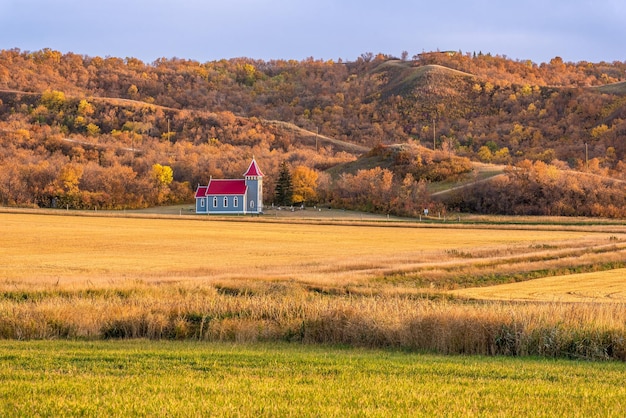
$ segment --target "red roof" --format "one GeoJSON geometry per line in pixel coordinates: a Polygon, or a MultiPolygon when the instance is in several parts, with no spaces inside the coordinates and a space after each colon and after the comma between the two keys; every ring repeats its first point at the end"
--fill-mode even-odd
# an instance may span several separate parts
{"type": "Polygon", "coordinates": [[[205,193],[206,196],[211,195],[241,195],[245,194],[247,188],[245,180],[229,179],[212,179],[209,183],[205,193]]]}
{"type": "Polygon", "coordinates": [[[206,196],[207,186],[199,186],[196,192],[195,197],[198,198],[204,197],[206,196]]]}
{"type": "Polygon", "coordinates": [[[259,168],[254,158],[253,158],[251,162],[249,167],[244,175],[245,176],[255,176],[262,177],[264,176],[260,169],[259,168]]]}

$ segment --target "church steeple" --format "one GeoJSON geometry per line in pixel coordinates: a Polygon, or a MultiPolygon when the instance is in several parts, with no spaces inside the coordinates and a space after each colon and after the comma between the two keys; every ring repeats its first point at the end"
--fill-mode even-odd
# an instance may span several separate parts
{"type": "Polygon", "coordinates": [[[246,204],[247,206],[246,211],[252,213],[263,213],[263,177],[264,177],[253,156],[253,158],[247,170],[244,175],[247,188],[247,200],[246,204]]]}
{"type": "Polygon", "coordinates": [[[245,178],[252,177],[264,177],[263,173],[261,171],[258,166],[254,157],[253,158],[245,174],[244,173],[245,178]]]}

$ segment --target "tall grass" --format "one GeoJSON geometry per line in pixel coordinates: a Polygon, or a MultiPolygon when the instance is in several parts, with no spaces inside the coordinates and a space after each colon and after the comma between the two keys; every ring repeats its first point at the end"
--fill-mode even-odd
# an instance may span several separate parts
{"type": "Polygon", "coordinates": [[[50,292],[5,292],[0,303],[0,337],[7,339],[122,339],[135,338],[249,342],[260,341],[287,341],[311,344],[342,344],[375,348],[392,347],[449,354],[511,355],[515,356],[536,355],[554,357],[626,360],[626,304],[507,303],[497,302],[479,304],[392,295],[328,295],[310,291],[298,284],[250,283],[250,286],[138,285],[104,291],[50,292]]]}

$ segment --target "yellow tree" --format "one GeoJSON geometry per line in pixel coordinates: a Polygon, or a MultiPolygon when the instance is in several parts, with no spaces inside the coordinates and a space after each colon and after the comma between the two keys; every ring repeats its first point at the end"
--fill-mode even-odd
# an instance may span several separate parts
{"type": "Polygon", "coordinates": [[[100,127],[97,125],[93,123],[89,123],[86,128],[87,132],[88,135],[93,137],[97,136],[100,132],[100,127]]]}
{"type": "Polygon", "coordinates": [[[479,159],[483,162],[491,162],[493,158],[493,155],[490,149],[486,146],[481,146],[478,151],[478,155],[479,159]]]}
{"type": "Polygon", "coordinates": [[[52,90],[46,90],[41,96],[40,103],[44,106],[50,110],[56,111],[60,111],[63,106],[65,105],[66,101],[66,97],[64,93],[60,91],[52,90]]]}
{"type": "Polygon", "coordinates": [[[293,202],[300,202],[304,203],[309,202],[316,202],[318,197],[317,194],[317,189],[318,173],[314,170],[302,165],[295,168],[292,173],[292,178],[293,202]]]}
{"type": "Polygon", "coordinates": [[[65,206],[77,209],[80,208],[80,197],[79,184],[83,174],[83,166],[79,164],[68,163],[61,168],[58,175],[59,197],[59,204],[65,206]]]}
{"type": "Polygon", "coordinates": [[[83,168],[81,165],[69,163],[62,167],[59,173],[59,177],[58,177],[60,185],[64,193],[69,194],[76,194],[79,190],[79,183],[81,178],[83,174],[83,168]]]}
{"type": "Polygon", "coordinates": [[[152,166],[151,176],[154,181],[157,188],[157,202],[160,203],[163,201],[167,193],[169,185],[173,182],[173,171],[171,167],[162,165],[157,163],[152,166]]]}
{"type": "Polygon", "coordinates": [[[91,116],[94,112],[94,108],[87,100],[83,99],[79,102],[77,110],[77,114],[84,117],[91,116]]]}

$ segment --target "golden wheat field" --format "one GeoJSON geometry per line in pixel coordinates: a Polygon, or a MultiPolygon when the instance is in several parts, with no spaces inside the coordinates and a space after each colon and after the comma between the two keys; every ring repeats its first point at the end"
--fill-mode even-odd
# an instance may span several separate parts
{"type": "Polygon", "coordinates": [[[626,259],[626,234],[623,226],[594,227],[554,226],[549,227],[491,226],[429,226],[412,223],[383,223],[325,224],[198,218],[159,218],[44,215],[33,213],[0,213],[2,232],[0,236],[0,286],[6,288],[69,287],[117,286],[127,281],[220,283],[243,281],[287,281],[328,288],[344,287],[448,290],[482,285],[481,289],[465,290],[456,294],[476,298],[515,298],[539,300],[562,300],[586,295],[594,299],[624,300],[623,270],[590,273],[582,276],[561,276],[560,272],[575,273],[578,266],[585,265],[594,270],[607,263],[619,263],[626,259]],[[487,284],[496,284],[501,277],[509,277],[508,282],[522,279],[526,282],[502,288],[482,288],[487,284]],[[527,281],[538,270],[557,277],[527,281]]]}

